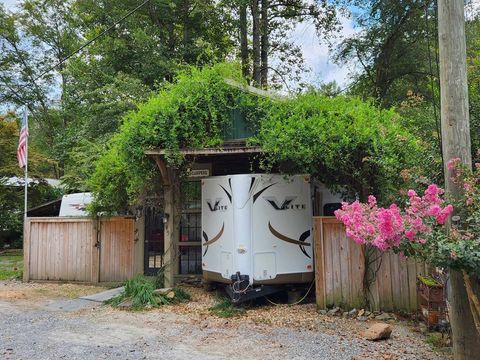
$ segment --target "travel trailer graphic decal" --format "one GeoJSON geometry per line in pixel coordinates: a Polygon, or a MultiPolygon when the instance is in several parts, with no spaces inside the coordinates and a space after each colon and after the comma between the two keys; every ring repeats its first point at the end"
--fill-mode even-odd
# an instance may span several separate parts
{"type": "Polygon", "coordinates": [[[253,199],[253,203],[255,203],[255,202],[262,193],[272,186],[276,184],[277,183],[272,183],[274,184],[271,184],[262,189],[255,194],[254,193],[253,199]]]}
{"type": "Polygon", "coordinates": [[[212,202],[210,199],[206,200],[208,206],[211,212],[220,211],[225,211],[227,210],[227,206],[225,205],[220,205],[220,204],[222,200],[221,198],[216,198],[212,206],[212,202]]]}
{"type": "Polygon", "coordinates": [[[274,196],[266,196],[262,198],[269,203],[275,210],[302,210],[306,209],[306,205],[304,204],[298,203],[294,203],[294,200],[298,197],[294,196],[286,196],[283,202],[279,202],[277,198],[274,196]]]}
{"type": "Polygon", "coordinates": [[[269,221],[268,227],[269,226],[270,231],[274,236],[283,241],[294,244],[299,245],[300,248],[304,255],[305,255],[309,258],[311,258],[309,254],[306,251],[304,247],[307,246],[311,246],[311,244],[305,242],[306,240],[310,235],[310,230],[308,230],[304,232],[300,235],[299,240],[296,240],[288,237],[282,234],[275,229],[273,227],[269,221]]]}
{"type": "Polygon", "coordinates": [[[205,246],[205,250],[203,254],[204,257],[208,250],[208,246],[219,240],[222,235],[224,231],[224,222],[218,234],[213,237],[213,238],[209,240],[208,237],[208,236],[204,230],[202,235],[205,241],[203,245],[205,246]]]}
{"type": "Polygon", "coordinates": [[[232,202],[232,195],[221,185],[219,185],[224,191],[228,197],[230,202],[231,204],[232,202]]]}

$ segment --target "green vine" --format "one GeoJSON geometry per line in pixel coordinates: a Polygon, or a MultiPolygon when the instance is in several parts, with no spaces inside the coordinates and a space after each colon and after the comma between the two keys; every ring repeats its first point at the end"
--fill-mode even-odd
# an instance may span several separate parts
{"type": "Polygon", "coordinates": [[[348,97],[330,98],[311,93],[280,100],[258,94],[230,84],[224,80],[229,79],[245,85],[239,65],[220,64],[202,69],[192,68],[177,75],[175,82],[166,85],[154,96],[125,117],[120,130],[111,140],[97,163],[88,185],[95,195],[95,200],[90,210],[94,212],[125,212],[129,203],[134,204],[149,187],[156,172],[154,162],[145,155],[146,150],[160,148],[165,150],[167,163],[181,171],[186,169],[186,161],[179,149],[216,147],[223,143],[225,130],[231,123],[233,110],[240,110],[245,117],[248,125],[256,135],[248,140],[248,145],[260,145],[264,151],[260,162],[266,171],[279,164],[290,164],[280,169],[286,172],[309,173],[315,175],[327,185],[352,197],[365,191],[377,194],[387,194],[401,182],[400,171],[410,164],[421,148],[414,136],[401,127],[398,115],[393,110],[381,111],[371,103],[348,97]]]}

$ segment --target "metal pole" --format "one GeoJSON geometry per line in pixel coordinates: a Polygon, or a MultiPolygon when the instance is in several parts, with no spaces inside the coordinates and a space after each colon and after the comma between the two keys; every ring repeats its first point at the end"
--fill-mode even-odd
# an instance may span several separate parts
{"type": "MultiPolygon", "coordinates": [[[[28,207],[27,201],[28,195],[27,197],[28,191],[28,135],[26,136],[25,155],[25,171],[24,192],[24,222],[26,221],[27,217],[27,205],[28,207]]],[[[24,111],[25,121],[25,125],[27,133],[28,133],[28,109],[26,105],[25,104],[24,111]]]]}

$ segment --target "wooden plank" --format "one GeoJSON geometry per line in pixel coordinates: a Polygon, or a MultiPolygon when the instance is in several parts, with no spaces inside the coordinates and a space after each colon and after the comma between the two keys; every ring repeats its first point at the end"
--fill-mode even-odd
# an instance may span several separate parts
{"type": "Polygon", "coordinates": [[[340,243],[338,240],[337,234],[334,230],[334,225],[328,223],[328,228],[330,232],[330,238],[332,242],[332,261],[333,289],[333,293],[334,303],[338,304],[342,301],[341,286],[341,277],[340,270],[341,272],[340,255],[340,243]]]}
{"type": "Polygon", "coordinates": [[[399,285],[401,297],[401,300],[397,306],[398,310],[403,310],[407,311],[410,307],[409,303],[409,299],[410,295],[409,294],[407,260],[397,255],[397,257],[399,260],[399,285]]]}
{"type": "Polygon", "coordinates": [[[325,270],[325,280],[326,302],[326,306],[334,305],[334,298],[333,294],[334,288],[333,284],[334,284],[333,278],[332,249],[332,244],[331,235],[327,224],[323,223],[324,244],[324,248],[325,270]]]}
{"type": "Polygon", "coordinates": [[[381,272],[384,280],[383,285],[383,289],[379,292],[382,294],[381,301],[382,305],[382,309],[389,311],[393,310],[393,294],[391,278],[392,276],[392,266],[390,261],[390,257],[388,253],[382,255],[382,259],[383,259],[381,268],[382,270],[381,272]]]}
{"type": "Polygon", "coordinates": [[[30,248],[30,279],[34,280],[38,279],[39,255],[38,246],[38,239],[39,235],[38,230],[38,225],[35,221],[31,221],[30,226],[30,239],[31,243],[30,248]]]}
{"type": "Polygon", "coordinates": [[[23,242],[23,257],[24,261],[23,272],[23,281],[27,283],[30,279],[30,265],[31,243],[31,220],[27,218],[26,218],[24,223],[23,242]]]}
{"type": "Polygon", "coordinates": [[[41,250],[40,254],[39,255],[41,256],[40,261],[40,274],[39,279],[43,279],[48,280],[47,262],[47,258],[49,249],[48,237],[49,237],[48,229],[48,225],[46,224],[39,224],[41,230],[40,231],[41,237],[39,242],[39,246],[41,250]]]}
{"type": "Polygon", "coordinates": [[[349,247],[348,239],[343,235],[344,231],[343,226],[339,224],[332,225],[335,232],[338,244],[339,254],[340,287],[341,291],[341,303],[346,306],[350,307],[351,303],[351,294],[350,290],[351,276],[350,268],[349,247]]]}
{"type": "Polygon", "coordinates": [[[402,296],[400,285],[399,262],[399,256],[391,252],[385,254],[388,256],[391,267],[390,277],[391,281],[392,297],[392,310],[399,310],[402,296]]]}
{"type": "Polygon", "coordinates": [[[408,308],[411,312],[412,311],[416,310],[418,307],[417,295],[416,284],[416,274],[415,261],[416,260],[408,258],[406,262],[407,270],[407,274],[408,292],[409,296],[408,297],[408,308]]]}
{"type": "Polygon", "coordinates": [[[348,240],[350,241],[351,256],[351,263],[350,267],[351,271],[351,290],[352,301],[351,306],[357,308],[363,305],[364,300],[363,291],[364,264],[364,258],[363,247],[352,240],[348,240]]]}
{"type": "Polygon", "coordinates": [[[323,224],[321,218],[313,218],[314,231],[314,235],[313,242],[314,242],[315,276],[316,303],[318,308],[325,309],[326,305],[325,293],[324,274],[325,269],[324,268],[323,239],[322,232],[323,224]]]}
{"type": "Polygon", "coordinates": [[[69,280],[73,280],[74,276],[75,262],[75,253],[73,237],[72,235],[76,228],[76,224],[72,223],[68,223],[66,224],[67,228],[67,231],[65,241],[66,241],[67,249],[66,253],[67,255],[67,268],[66,279],[69,280]]]}
{"type": "Polygon", "coordinates": [[[134,276],[135,256],[135,232],[134,221],[129,221],[128,224],[128,230],[126,235],[127,237],[129,260],[130,265],[129,267],[128,278],[134,276]]]}

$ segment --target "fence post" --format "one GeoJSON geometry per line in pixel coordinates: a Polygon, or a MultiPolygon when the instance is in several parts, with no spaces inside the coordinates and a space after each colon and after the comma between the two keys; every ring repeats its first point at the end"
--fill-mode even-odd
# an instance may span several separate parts
{"type": "Polygon", "coordinates": [[[92,221],[94,232],[94,237],[95,241],[93,245],[94,249],[91,250],[93,251],[92,258],[92,283],[96,283],[100,282],[100,262],[101,240],[101,232],[100,234],[101,226],[101,222],[98,216],[92,221]]]}

